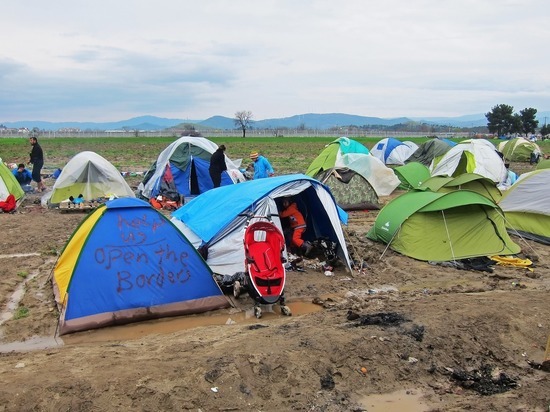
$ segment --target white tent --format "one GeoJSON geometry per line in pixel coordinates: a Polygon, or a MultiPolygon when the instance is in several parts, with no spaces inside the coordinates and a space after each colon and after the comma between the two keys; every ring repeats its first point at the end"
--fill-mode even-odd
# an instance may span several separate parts
{"type": "Polygon", "coordinates": [[[499,204],[505,215],[506,221],[506,226],[513,232],[518,231],[525,237],[539,241],[546,244],[550,244],[550,192],[547,187],[550,180],[550,169],[541,169],[522,174],[518,180],[505,192],[499,204]]]}
{"type": "Polygon", "coordinates": [[[85,151],[74,156],[66,165],[62,170],[55,183],[51,191],[45,194],[42,199],[42,205],[46,206],[58,204],[72,196],[75,198],[82,194],[85,200],[89,200],[113,196],[118,197],[135,197],[134,193],[119,171],[107,160],[95,152],[85,151]]]}
{"type": "Polygon", "coordinates": [[[465,140],[453,147],[446,153],[442,156],[436,158],[431,162],[430,171],[432,176],[450,176],[455,177],[464,173],[475,173],[488,178],[497,183],[504,181],[506,177],[507,171],[503,161],[492,143],[484,139],[473,139],[471,140],[465,140]]]}

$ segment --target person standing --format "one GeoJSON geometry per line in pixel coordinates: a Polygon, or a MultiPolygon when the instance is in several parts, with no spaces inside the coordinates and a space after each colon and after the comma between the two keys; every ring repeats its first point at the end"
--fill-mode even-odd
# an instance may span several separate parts
{"type": "Polygon", "coordinates": [[[254,163],[254,175],[253,179],[265,178],[270,177],[274,175],[274,170],[268,160],[263,156],[255,151],[250,154],[251,159],[254,163]]]}
{"type": "Polygon", "coordinates": [[[43,151],[41,147],[38,142],[37,138],[33,136],[29,138],[30,143],[32,147],[30,154],[30,159],[28,163],[33,165],[32,172],[32,180],[37,183],[37,189],[40,193],[47,189],[43,182],[41,175],[41,170],[44,164],[44,158],[43,151]]]}
{"type": "Polygon", "coordinates": [[[212,181],[215,188],[220,187],[221,183],[222,172],[227,170],[227,166],[225,160],[225,153],[226,147],[222,143],[218,148],[212,155],[210,159],[209,172],[212,181]]]}

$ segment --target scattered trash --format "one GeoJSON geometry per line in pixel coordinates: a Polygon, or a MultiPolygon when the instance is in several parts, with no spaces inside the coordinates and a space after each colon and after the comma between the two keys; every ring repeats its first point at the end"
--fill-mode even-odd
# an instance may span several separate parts
{"type": "Polygon", "coordinates": [[[24,362],[20,362],[16,364],[15,367],[16,368],[24,368],[26,366],[24,362]]]}
{"type": "Polygon", "coordinates": [[[327,372],[328,373],[320,378],[321,388],[325,390],[330,390],[334,389],[335,385],[334,379],[333,378],[331,374],[327,372]]]}
{"type": "Polygon", "coordinates": [[[211,390],[212,392],[217,393],[218,393],[218,387],[212,387],[211,390]]]}
{"type": "Polygon", "coordinates": [[[488,365],[483,365],[479,370],[475,369],[470,372],[463,370],[452,370],[451,377],[463,388],[472,390],[482,395],[486,396],[505,392],[518,386],[516,381],[499,370],[488,365]]]}
{"type": "Polygon", "coordinates": [[[324,272],[324,275],[328,277],[335,275],[332,273],[334,272],[332,272],[328,270],[324,272]]]}
{"type": "Polygon", "coordinates": [[[422,342],[424,335],[425,331],[425,327],[421,325],[413,324],[411,328],[403,329],[402,333],[406,335],[408,335],[412,337],[418,342],[422,342]]]}
{"type": "Polygon", "coordinates": [[[392,312],[380,312],[373,314],[365,315],[361,315],[357,318],[358,322],[354,326],[376,325],[383,326],[396,326],[400,324],[406,322],[410,322],[404,316],[398,313],[392,312]]]}
{"type": "Polygon", "coordinates": [[[230,325],[238,323],[230,318],[229,317],[225,323],[226,325],[230,325]]]}
{"type": "Polygon", "coordinates": [[[363,367],[360,368],[361,373],[363,374],[367,374],[367,368],[363,366],[363,367]]]}
{"type": "Polygon", "coordinates": [[[254,330],[268,327],[267,325],[259,324],[253,324],[255,325],[251,325],[247,328],[250,330],[254,330]]]}
{"type": "Polygon", "coordinates": [[[418,359],[413,357],[408,357],[408,362],[411,363],[417,363],[418,361],[418,359]]]}

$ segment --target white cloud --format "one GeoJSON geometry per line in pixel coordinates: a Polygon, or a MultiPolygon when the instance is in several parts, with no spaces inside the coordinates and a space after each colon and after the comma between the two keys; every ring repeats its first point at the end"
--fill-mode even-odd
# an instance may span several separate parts
{"type": "Polygon", "coordinates": [[[541,111],[550,110],[550,58],[546,52],[550,12],[545,0],[455,0],[444,2],[433,0],[391,0],[380,2],[366,0],[298,2],[294,1],[211,0],[204,2],[178,0],[54,1],[27,0],[23,2],[9,2],[3,8],[3,29],[0,35],[0,122],[31,119],[57,121],[107,121],[148,114],[166,117],[202,119],[215,115],[232,116],[236,110],[251,110],[257,120],[298,114],[338,112],[378,117],[421,116],[450,116],[486,112],[496,104],[509,104],[517,108],[534,107],[541,111]]]}

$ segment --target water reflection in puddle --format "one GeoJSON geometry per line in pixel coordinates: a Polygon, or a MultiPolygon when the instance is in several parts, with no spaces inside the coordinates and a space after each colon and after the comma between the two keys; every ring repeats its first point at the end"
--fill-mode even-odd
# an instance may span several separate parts
{"type": "Polygon", "coordinates": [[[420,391],[400,390],[391,393],[371,395],[364,397],[359,403],[370,412],[400,412],[404,411],[411,412],[426,412],[431,409],[421,401],[423,395],[420,391]]]}
{"type": "MultiPolygon", "coordinates": [[[[166,318],[98,329],[66,335],[60,338],[46,337],[34,337],[25,341],[0,344],[0,353],[27,351],[57,347],[64,345],[73,345],[87,343],[132,340],[155,334],[165,334],[204,326],[217,325],[223,325],[265,323],[282,317],[278,306],[273,307],[269,306],[262,306],[263,315],[261,319],[254,318],[252,306],[246,310],[231,309],[227,310],[220,310],[207,313],[177,317],[166,318]]],[[[298,316],[321,311],[322,307],[313,303],[300,301],[286,302],[291,309],[293,316],[298,316]]]]}

